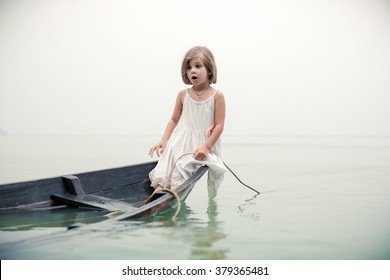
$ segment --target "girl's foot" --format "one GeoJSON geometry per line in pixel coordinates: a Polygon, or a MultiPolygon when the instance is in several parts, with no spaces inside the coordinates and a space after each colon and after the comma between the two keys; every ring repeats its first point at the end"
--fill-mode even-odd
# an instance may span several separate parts
{"type": "Polygon", "coordinates": [[[166,189],[168,188],[160,185],[157,185],[155,188],[155,189],[151,195],[149,196],[145,202],[145,204],[149,203],[155,194],[160,191],[164,189],[166,189]]]}
{"type": "Polygon", "coordinates": [[[154,194],[155,193],[156,193],[161,190],[166,188],[160,185],[157,185],[155,188],[154,194]]]}

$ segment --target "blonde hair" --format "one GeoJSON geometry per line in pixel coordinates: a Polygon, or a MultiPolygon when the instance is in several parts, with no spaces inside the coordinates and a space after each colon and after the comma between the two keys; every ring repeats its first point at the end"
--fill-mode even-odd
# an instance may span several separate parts
{"type": "Polygon", "coordinates": [[[187,75],[187,71],[189,63],[190,60],[196,57],[201,57],[202,60],[209,74],[209,84],[216,83],[217,81],[217,70],[215,60],[213,55],[211,51],[206,47],[199,46],[195,46],[188,51],[187,52],[184,57],[181,68],[182,79],[184,83],[190,85],[191,83],[187,75]]]}

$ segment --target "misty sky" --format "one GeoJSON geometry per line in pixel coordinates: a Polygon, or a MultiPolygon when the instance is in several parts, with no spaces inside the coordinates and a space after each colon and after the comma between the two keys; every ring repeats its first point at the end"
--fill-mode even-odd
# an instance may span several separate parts
{"type": "Polygon", "coordinates": [[[194,45],[208,46],[215,54],[218,70],[218,83],[214,86],[224,92],[227,105],[225,135],[390,135],[390,3],[385,0],[295,0],[234,0],[165,1],[89,0],[0,0],[0,129],[10,134],[152,134],[161,135],[172,112],[177,92],[186,85],[181,82],[180,67],[184,53],[194,45]]]}

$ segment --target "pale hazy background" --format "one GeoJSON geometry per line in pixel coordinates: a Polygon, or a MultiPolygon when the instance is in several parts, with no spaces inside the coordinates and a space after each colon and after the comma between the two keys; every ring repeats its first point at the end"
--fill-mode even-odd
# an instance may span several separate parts
{"type": "Polygon", "coordinates": [[[181,80],[180,67],[184,53],[194,45],[207,45],[215,54],[219,71],[217,87],[225,93],[227,104],[226,135],[390,135],[390,2],[383,0],[278,0],[190,1],[184,0],[170,1],[148,0],[138,1],[114,0],[0,0],[0,133],[19,134],[161,134],[172,111],[176,94],[184,85],[181,80]]]}

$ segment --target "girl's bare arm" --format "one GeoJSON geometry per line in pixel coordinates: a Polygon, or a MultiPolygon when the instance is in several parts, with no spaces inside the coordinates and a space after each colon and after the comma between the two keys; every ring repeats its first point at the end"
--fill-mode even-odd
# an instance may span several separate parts
{"type": "Polygon", "coordinates": [[[215,106],[214,125],[212,129],[211,134],[207,141],[205,142],[203,146],[197,149],[194,154],[194,157],[199,160],[205,160],[209,151],[217,141],[223,132],[225,119],[226,108],[224,96],[222,92],[218,92],[215,96],[215,106]]]}
{"type": "Polygon", "coordinates": [[[180,118],[182,112],[184,91],[180,91],[178,95],[177,96],[173,113],[167,125],[163,135],[160,141],[150,149],[149,154],[151,157],[155,151],[158,157],[159,156],[163,153],[163,152],[166,146],[166,144],[177,124],[180,118]]]}

